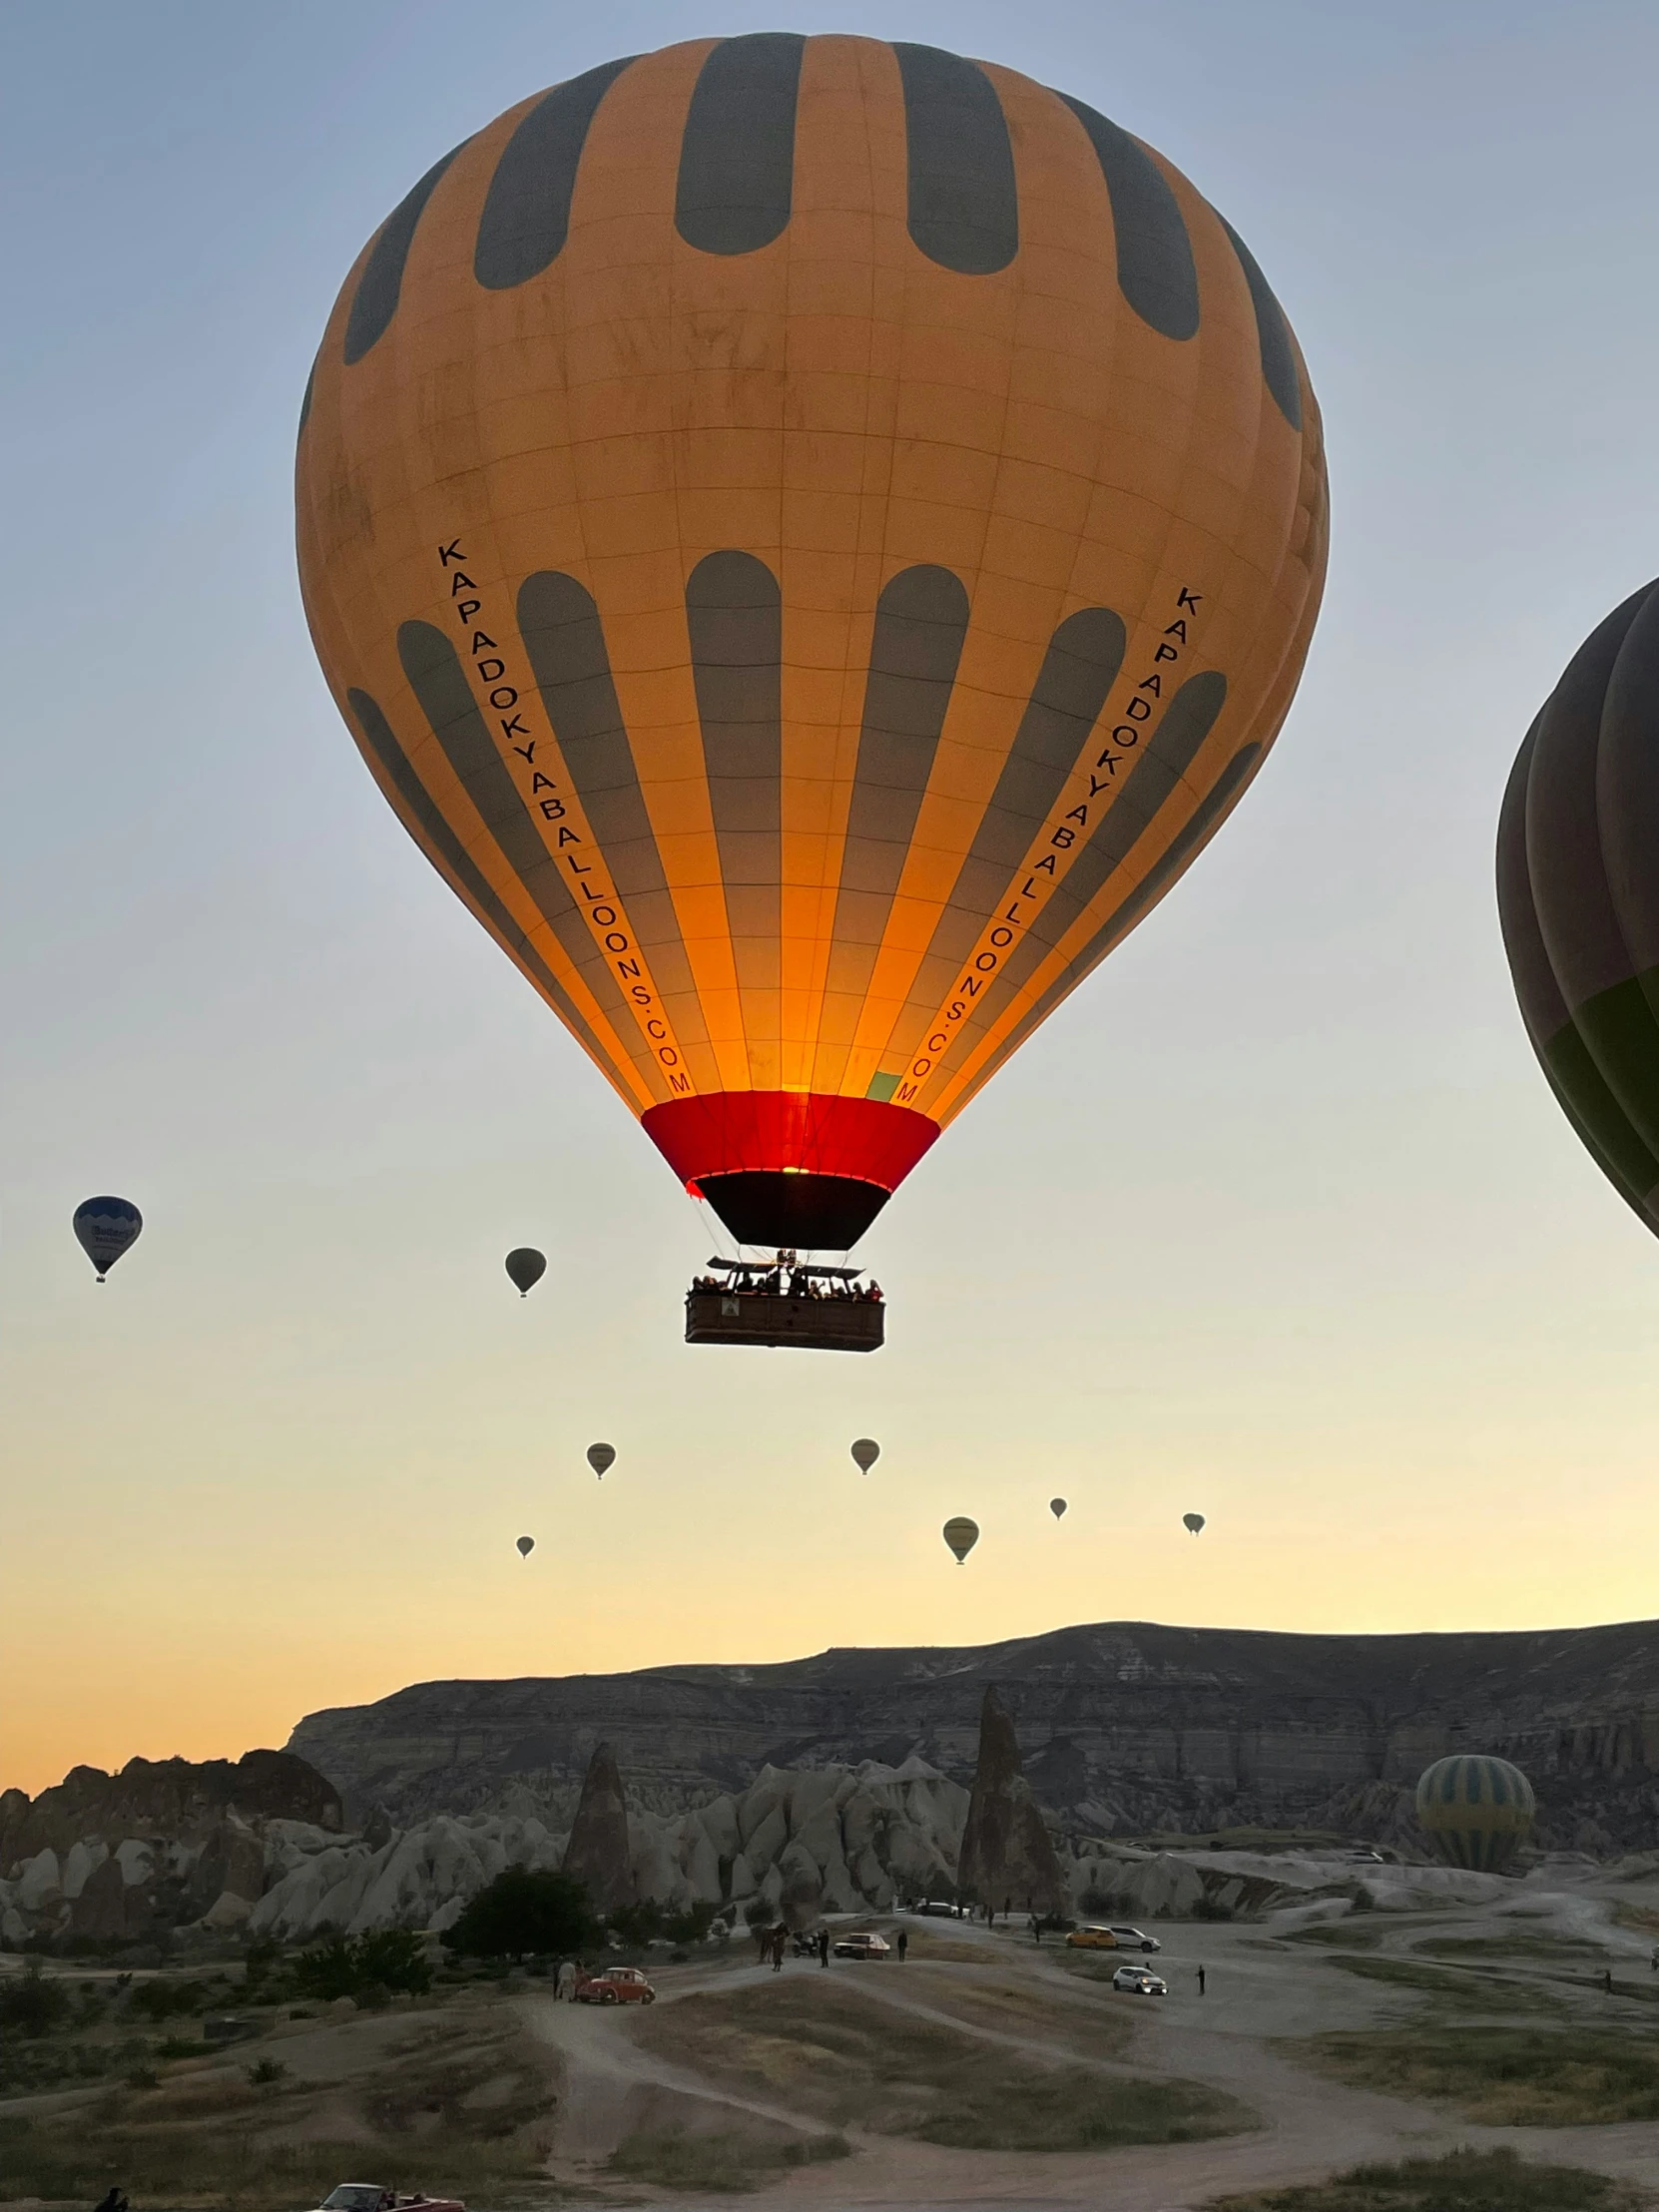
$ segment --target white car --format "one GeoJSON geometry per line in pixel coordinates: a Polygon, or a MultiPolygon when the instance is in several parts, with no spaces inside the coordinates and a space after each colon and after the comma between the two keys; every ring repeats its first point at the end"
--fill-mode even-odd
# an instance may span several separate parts
{"type": "Polygon", "coordinates": [[[842,1958],[882,1958],[889,1954],[890,1946],[879,1935],[869,1933],[853,1933],[836,1939],[832,1946],[834,1956],[842,1958]]]}
{"type": "Polygon", "coordinates": [[[1146,1968],[1126,1965],[1118,1968],[1112,1976],[1112,1989],[1147,1996],[1163,1996],[1168,1994],[1168,1984],[1164,1979],[1146,1968]]]}

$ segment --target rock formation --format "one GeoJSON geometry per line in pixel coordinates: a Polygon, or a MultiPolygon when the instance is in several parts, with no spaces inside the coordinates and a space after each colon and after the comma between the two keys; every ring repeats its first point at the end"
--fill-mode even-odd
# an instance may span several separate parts
{"type": "Polygon", "coordinates": [[[320,1774],[292,1754],[256,1750],[237,1763],[133,1760],[115,1776],[83,1766],[32,1801],[18,1789],[0,1793],[0,1934],[8,1943],[38,1932],[107,1939],[164,1939],[175,1926],[196,1923],[223,1930],[245,1922],[268,1884],[268,1837],[295,1825],[324,1839],[342,1828],[339,1795],[320,1774]]]}
{"type": "Polygon", "coordinates": [[[1046,1914],[1061,1911],[1066,1901],[1066,1887],[1052,1841],[1025,1777],[1013,1724],[994,1688],[987,1687],[982,1703],[977,1764],[959,1858],[958,1887],[961,1894],[999,1910],[1010,1900],[1016,1910],[1046,1914]]]}
{"type": "Polygon", "coordinates": [[[0,1868],[45,1849],[65,1851],[80,1839],[96,1836],[110,1842],[148,1835],[164,1835],[179,1841],[204,1841],[231,1813],[250,1823],[272,1818],[291,1819],[337,1830],[344,1826],[339,1793],[316,1768],[292,1753],[255,1749],[237,1762],[133,1759],[114,1776],[88,1766],[75,1767],[60,1784],[32,1800],[15,1788],[0,1792],[0,1868]]]}
{"type": "Polygon", "coordinates": [[[396,1823],[499,1806],[516,1782],[544,1806],[574,1798],[590,1746],[601,1737],[614,1745],[636,1806],[665,1816],[748,1786],[763,1767],[897,1765],[913,1754],[964,1784],[972,1775],[978,1702],[992,1681],[1020,1730],[1031,1788],[1046,1811],[1100,1835],[1203,1834],[1222,1827],[1307,1825],[1338,1794],[1372,1782],[1408,1787],[1430,1759],[1460,1747],[1498,1753],[1526,1770],[1539,1796],[1539,1841],[1634,1850],[1659,1843],[1659,1623],[1552,1631],[1383,1636],[1303,1635],[1118,1623],[1073,1627],[989,1647],[835,1650],[779,1665],[662,1667],[625,1675],[418,1684],[371,1705],[310,1715],[289,1744],[338,1784],[354,1821],[382,1800],[396,1823]]]}
{"type": "Polygon", "coordinates": [[[584,1883],[591,1906],[602,1914],[636,1901],[638,1895],[633,1872],[627,1807],[616,1759],[609,1743],[599,1743],[590,1758],[561,1870],[584,1883]]]}

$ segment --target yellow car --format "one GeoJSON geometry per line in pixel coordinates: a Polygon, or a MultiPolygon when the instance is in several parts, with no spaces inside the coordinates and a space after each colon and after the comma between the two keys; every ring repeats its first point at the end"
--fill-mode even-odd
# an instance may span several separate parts
{"type": "Polygon", "coordinates": [[[1137,1928],[1125,1925],[1086,1924],[1068,1934],[1066,1940],[1070,1947],[1137,1950],[1147,1954],[1161,1950],[1161,1943],[1137,1928]]]}

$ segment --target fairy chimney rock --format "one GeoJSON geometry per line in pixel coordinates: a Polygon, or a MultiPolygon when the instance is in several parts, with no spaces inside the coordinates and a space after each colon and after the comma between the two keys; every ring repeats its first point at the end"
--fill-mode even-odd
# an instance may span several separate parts
{"type": "Polygon", "coordinates": [[[1000,1911],[1006,1900],[1017,1910],[1059,1911],[1066,1893],[1055,1851],[1025,1777],[1012,1721],[993,1688],[987,1688],[982,1707],[977,1764],[959,1857],[958,1890],[1000,1911]]]}
{"type": "Polygon", "coordinates": [[[627,1810],[618,1766],[610,1743],[598,1743],[588,1764],[580,1799],[564,1857],[562,1870],[585,1884],[592,1907],[602,1913],[635,1901],[627,1810]]]}

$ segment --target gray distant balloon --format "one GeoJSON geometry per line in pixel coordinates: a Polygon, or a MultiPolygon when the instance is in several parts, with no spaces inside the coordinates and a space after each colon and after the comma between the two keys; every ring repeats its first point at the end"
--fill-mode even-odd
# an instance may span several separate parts
{"type": "Polygon", "coordinates": [[[1064,1498],[1056,1497],[1049,1500],[1049,1509],[1057,1520],[1063,1516],[1067,1510],[1067,1502],[1064,1498]]]}
{"type": "Polygon", "coordinates": [[[544,1254],[533,1248],[516,1248],[507,1255],[504,1265],[509,1278],[522,1297],[539,1281],[545,1272],[547,1263],[544,1254]]]}
{"type": "Polygon", "coordinates": [[[617,1455],[613,1446],[607,1442],[596,1442],[589,1447],[586,1455],[597,1476],[602,1479],[604,1474],[615,1461],[617,1455]]]}
{"type": "Polygon", "coordinates": [[[967,1555],[978,1541],[980,1532],[977,1524],[968,1516],[954,1516],[943,1525],[942,1534],[945,1542],[954,1555],[958,1566],[963,1564],[967,1555]]]}
{"type": "Polygon", "coordinates": [[[142,1231],[143,1221],[139,1209],[130,1202],[113,1195],[86,1200],[75,1211],[72,1224],[76,1239],[94,1266],[98,1283],[104,1283],[108,1272],[133,1244],[142,1231]]]}
{"type": "Polygon", "coordinates": [[[880,1455],[880,1448],[877,1442],[869,1438],[860,1438],[853,1441],[850,1447],[850,1454],[861,1471],[867,1473],[880,1455]]]}
{"type": "Polygon", "coordinates": [[[527,1557],[534,1547],[535,1538],[525,1535],[516,1539],[516,1547],[521,1557],[527,1557]]]}
{"type": "Polygon", "coordinates": [[[1206,1524],[1206,1519],[1203,1514],[1195,1512],[1189,1512],[1183,1515],[1183,1525],[1195,1537],[1200,1533],[1206,1524]]]}

